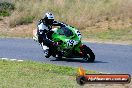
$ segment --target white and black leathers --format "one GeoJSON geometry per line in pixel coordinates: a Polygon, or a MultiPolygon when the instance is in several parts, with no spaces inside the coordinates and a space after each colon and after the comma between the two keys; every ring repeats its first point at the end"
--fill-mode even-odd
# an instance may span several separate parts
{"type": "Polygon", "coordinates": [[[55,21],[52,22],[54,23],[50,25],[46,24],[43,20],[42,22],[42,19],[41,19],[38,24],[37,26],[37,30],[38,38],[39,43],[43,43],[42,42],[47,46],[50,47],[51,44],[52,46],[53,41],[52,41],[48,38],[51,36],[46,34],[50,31],[51,31],[53,25],[54,26],[61,26],[62,27],[67,25],[61,22],[55,21]]]}
{"type": "Polygon", "coordinates": [[[51,38],[51,35],[49,35],[50,30],[51,32],[52,26],[58,26],[63,27],[67,25],[61,22],[56,21],[52,21],[54,22],[50,25],[46,24],[45,20],[44,22],[43,19],[41,19],[38,24],[37,26],[37,30],[38,40],[40,44],[42,43],[44,45],[49,48],[48,51],[48,52],[47,56],[44,57],[48,58],[53,52],[54,49],[55,51],[56,46],[54,45],[54,41],[53,41],[49,38],[51,38]]]}

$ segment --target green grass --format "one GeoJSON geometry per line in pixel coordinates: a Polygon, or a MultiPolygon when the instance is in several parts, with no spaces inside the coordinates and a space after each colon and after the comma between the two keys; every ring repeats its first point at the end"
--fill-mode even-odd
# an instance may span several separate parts
{"type": "Polygon", "coordinates": [[[3,17],[8,16],[9,16],[11,12],[11,11],[15,9],[15,5],[12,3],[2,1],[1,3],[0,1],[0,16],[5,16],[3,17]]]}
{"type": "Polygon", "coordinates": [[[108,40],[113,40],[126,41],[132,41],[132,28],[130,27],[131,28],[119,29],[110,29],[106,31],[98,33],[90,33],[86,32],[88,33],[83,32],[83,33],[86,39],[87,38],[97,39],[108,40]]]}
{"type": "MultiPolygon", "coordinates": [[[[77,68],[70,67],[64,66],[59,66],[51,64],[47,64],[35,62],[28,61],[26,62],[14,62],[10,61],[0,60],[0,88],[76,88],[80,86],[76,83],[76,80],[77,68]]],[[[92,71],[87,71],[87,73],[96,73],[98,72],[92,71]]]]}

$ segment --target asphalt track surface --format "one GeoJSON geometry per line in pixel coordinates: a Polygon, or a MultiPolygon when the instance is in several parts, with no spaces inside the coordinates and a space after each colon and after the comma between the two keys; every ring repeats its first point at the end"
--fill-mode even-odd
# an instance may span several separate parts
{"type": "Polygon", "coordinates": [[[46,63],[50,63],[60,65],[70,66],[77,67],[81,66],[85,68],[85,69],[94,70],[101,72],[112,73],[124,73],[131,74],[132,76],[132,46],[128,45],[120,45],[108,44],[94,43],[90,43],[86,42],[84,43],[92,49],[96,56],[95,62],[93,63],[88,63],[81,60],[79,59],[81,58],[64,59],[65,60],[57,61],[54,57],[46,58],[45,58],[41,48],[38,43],[32,40],[33,39],[28,39],[10,38],[1,38],[0,41],[0,58],[12,58],[24,60],[31,60],[46,63]]]}

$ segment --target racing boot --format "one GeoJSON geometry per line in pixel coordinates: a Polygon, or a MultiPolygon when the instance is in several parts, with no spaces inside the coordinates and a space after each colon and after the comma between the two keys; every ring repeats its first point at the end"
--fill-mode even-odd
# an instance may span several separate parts
{"type": "Polygon", "coordinates": [[[55,54],[58,46],[56,43],[53,43],[51,47],[49,47],[49,51],[48,51],[47,55],[44,56],[47,58],[51,57],[50,56],[55,54]]]}
{"type": "Polygon", "coordinates": [[[52,55],[52,52],[50,48],[48,51],[49,52],[44,53],[46,54],[45,57],[48,58],[52,55]]]}
{"type": "Polygon", "coordinates": [[[50,57],[49,56],[49,49],[47,49],[43,51],[46,58],[50,57]]]}
{"type": "Polygon", "coordinates": [[[58,51],[57,55],[58,53],[57,59],[62,59],[63,54],[61,53],[63,52],[59,51],[58,51]]]}

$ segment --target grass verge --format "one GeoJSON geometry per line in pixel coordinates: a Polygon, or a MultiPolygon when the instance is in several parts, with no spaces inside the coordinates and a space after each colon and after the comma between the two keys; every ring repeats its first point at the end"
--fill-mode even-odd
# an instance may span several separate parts
{"type": "MultiPolygon", "coordinates": [[[[46,64],[42,63],[28,61],[26,62],[20,62],[0,60],[0,88],[76,88],[80,86],[76,83],[75,77],[77,72],[77,69],[75,68],[64,66],[59,66],[50,64],[46,64]]],[[[98,72],[91,71],[86,72],[89,73],[96,73],[98,72]]]]}
{"type": "Polygon", "coordinates": [[[83,32],[83,34],[84,38],[91,39],[99,40],[106,41],[118,41],[116,42],[121,41],[125,41],[130,43],[131,44],[132,44],[131,40],[132,42],[132,28],[130,27],[131,28],[119,29],[111,29],[101,32],[90,32],[86,31],[88,32],[83,32]]]}

